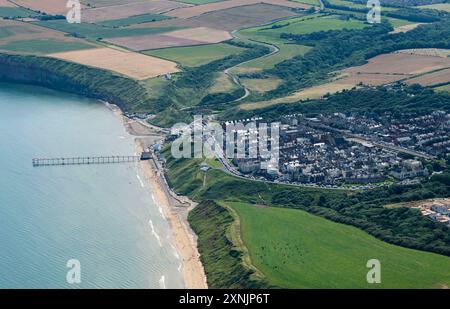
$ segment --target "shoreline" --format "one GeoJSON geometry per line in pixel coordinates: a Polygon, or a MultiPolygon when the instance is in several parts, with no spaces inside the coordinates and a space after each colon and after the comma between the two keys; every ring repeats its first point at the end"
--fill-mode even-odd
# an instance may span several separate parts
{"type": "MultiPolygon", "coordinates": [[[[193,209],[197,204],[185,197],[178,196],[172,192],[165,180],[161,166],[153,154],[153,159],[146,161],[140,161],[139,167],[145,176],[145,181],[149,186],[155,202],[157,206],[161,208],[164,216],[170,227],[172,240],[181,262],[181,272],[186,289],[208,289],[207,280],[197,247],[197,236],[190,227],[187,219],[189,211],[193,209]]],[[[131,135],[135,137],[136,152],[139,153],[145,150],[148,146],[156,143],[162,140],[167,132],[163,129],[135,120],[130,119],[124,115],[118,106],[106,102],[102,102],[120,118],[127,132],[131,135]]]]}

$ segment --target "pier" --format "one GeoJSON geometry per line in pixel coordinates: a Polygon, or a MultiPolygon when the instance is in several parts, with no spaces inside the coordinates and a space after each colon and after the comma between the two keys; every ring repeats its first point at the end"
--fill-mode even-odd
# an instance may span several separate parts
{"type": "Polygon", "coordinates": [[[144,159],[139,156],[99,156],[97,157],[83,157],[61,158],[36,158],[32,159],[33,167],[48,166],[53,166],[76,165],[85,165],[108,164],[113,164],[124,163],[137,162],[144,159]]]}

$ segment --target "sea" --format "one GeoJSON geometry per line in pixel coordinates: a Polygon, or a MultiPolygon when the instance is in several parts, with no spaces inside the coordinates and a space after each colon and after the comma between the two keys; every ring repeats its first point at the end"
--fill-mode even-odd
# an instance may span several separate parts
{"type": "Polygon", "coordinates": [[[171,237],[170,228],[154,198],[137,163],[128,163],[112,165],[92,165],[32,167],[32,158],[52,158],[90,156],[135,155],[135,139],[127,133],[118,117],[103,104],[92,99],[32,86],[0,83],[0,288],[55,288],[59,289],[108,288],[184,288],[180,260],[171,237]]]}

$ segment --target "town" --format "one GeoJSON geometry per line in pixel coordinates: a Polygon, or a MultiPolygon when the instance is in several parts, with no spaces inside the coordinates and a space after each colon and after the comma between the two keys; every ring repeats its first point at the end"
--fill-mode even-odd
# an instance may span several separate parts
{"type": "MultiPolygon", "coordinates": [[[[358,188],[366,188],[393,183],[401,183],[405,184],[417,182],[429,176],[433,171],[426,167],[428,163],[446,157],[450,151],[450,115],[442,111],[436,111],[425,115],[385,113],[386,114],[336,113],[309,118],[301,114],[287,115],[279,118],[279,149],[270,149],[279,152],[278,168],[268,163],[260,157],[233,158],[232,162],[238,173],[246,177],[302,185],[307,185],[336,188],[343,186],[358,188]]],[[[223,124],[224,131],[241,123],[245,125],[251,122],[264,123],[262,118],[228,121],[223,124]]],[[[234,136],[237,144],[239,139],[246,139],[248,155],[249,145],[256,141],[250,141],[252,134],[251,129],[240,130],[234,136]]]]}

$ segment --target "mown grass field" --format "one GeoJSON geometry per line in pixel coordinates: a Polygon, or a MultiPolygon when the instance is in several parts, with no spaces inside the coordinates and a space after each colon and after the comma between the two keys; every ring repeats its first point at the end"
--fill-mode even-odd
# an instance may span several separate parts
{"type": "Polygon", "coordinates": [[[227,202],[226,204],[237,212],[240,218],[242,238],[249,252],[254,266],[264,273],[269,283],[286,288],[442,288],[450,285],[450,257],[408,249],[388,244],[375,238],[356,228],[332,222],[300,210],[274,208],[253,206],[245,203],[227,202]],[[368,284],[366,278],[367,271],[366,262],[371,259],[378,259],[381,263],[381,284],[368,284]]]}
{"type": "Polygon", "coordinates": [[[225,57],[238,54],[244,51],[246,49],[223,43],[218,44],[202,45],[198,46],[170,48],[148,51],[144,52],[145,54],[177,62],[183,66],[190,67],[194,67],[206,64],[213,61],[225,58],[225,57]]]}

